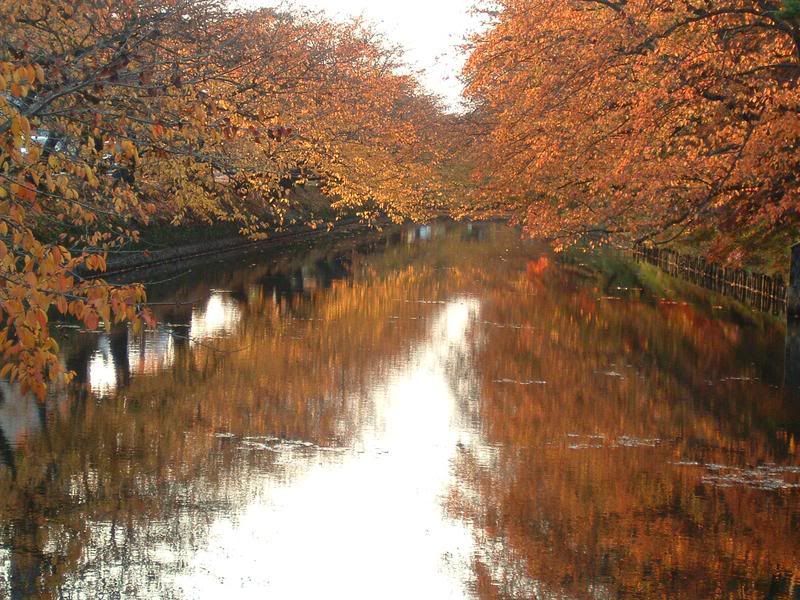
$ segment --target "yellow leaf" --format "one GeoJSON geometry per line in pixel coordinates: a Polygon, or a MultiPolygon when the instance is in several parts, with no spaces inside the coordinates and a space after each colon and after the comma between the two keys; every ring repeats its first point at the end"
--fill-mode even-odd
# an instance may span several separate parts
{"type": "Polygon", "coordinates": [[[135,151],[134,145],[128,140],[124,140],[120,146],[122,150],[125,157],[128,158],[133,158],[135,151]]]}

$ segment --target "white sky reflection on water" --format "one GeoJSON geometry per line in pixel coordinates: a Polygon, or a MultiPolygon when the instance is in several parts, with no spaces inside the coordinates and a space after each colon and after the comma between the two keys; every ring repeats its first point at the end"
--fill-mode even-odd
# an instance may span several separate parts
{"type": "Polygon", "coordinates": [[[10,588],[11,568],[11,560],[10,562],[11,555],[10,551],[0,546],[0,590],[10,588]]]}
{"type": "Polygon", "coordinates": [[[88,375],[90,387],[93,393],[101,397],[112,394],[117,390],[117,375],[113,356],[111,350],[110,341],[107,335],[101,335],[98,345],[98,348],[92,356],[88,366],[88,375]]]}
{"type": "Polygon", "coordinates": [[[343,454],[317,452],[292,458],[299,462],[286,480],[266,479],[261,497],[233,518],[220,518],[211,528],[208,545],[190,560],[188,571],[175,582],[188,598],[333,598],[463,598],[470,595],[467,588],[474,551],[474,535],[468,525],[445,516],[444,501],[452,481],[452,464],[459,442],[469,445],[472,434],[462,426],[464,415],[459,414],[459,402],[451,384],[453,360],[467,352],[466,335],[480,308],[477,300],[463,299],[447,303],[431,328],[430,337],[416,349],[407,365],[370,393],[376,420],[359,437],[354,451],[343,454]]]}
{"type": "Polygon", "coordinates": [[[238,303],[225,292],[213,291],[204,308],[194,307],[192,313],[190,328],[190,335],[193,340],[202,340],[221,336],[232,331],[241,318],[241,313],[238,303]]]}
{"type": "MultiPolygon", "coordinates": [[[[227,292],[213,291],[204,304],[192,307],[191,318],[188,328],[177,333],[184,336],[189,335],[192,344],[201,343],[210,339],[223,337],[231,333],[241,320],[241,310],[238,303],[227,292]]],[[[154,330],[149,330],[137,335],[130,334],[127,343],[127,359],[130,372],[135,375],[155,374],[173,365],[175,358],[175,343],[174,332],[170,329],[165,329],[163,325],[154,330]]],[[[112,353],[111,346],[111,339],[108,334],[99,334],[98,348],[91,357],[88,367],[88,377],[90,389],[98,396],[110,396],[116,392],[119,384],[117,371],[120,367],[112,353]]]]}

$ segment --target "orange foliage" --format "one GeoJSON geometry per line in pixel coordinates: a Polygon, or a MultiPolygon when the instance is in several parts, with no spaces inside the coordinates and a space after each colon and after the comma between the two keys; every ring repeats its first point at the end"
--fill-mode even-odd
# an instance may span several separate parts
{"type": "Polygon", "coordinates": [[[472,209],[484,213],[510,212],[524,223],[529,234],[569,243],[585,235],[640,241],[666,242],[680,236],[704,232],[720,241],[749,229],[767,229],[798,223],[800,155],[800,21],[795,3],[778,1],[726,0],[703,2],[653,2],[649,0],[573,0],[555,3],[544,0],[501,0],[486,4],[493,25],[477,38],[466,68],[469,96],[473,102],[474,153],[476,190],[472,209]]]}

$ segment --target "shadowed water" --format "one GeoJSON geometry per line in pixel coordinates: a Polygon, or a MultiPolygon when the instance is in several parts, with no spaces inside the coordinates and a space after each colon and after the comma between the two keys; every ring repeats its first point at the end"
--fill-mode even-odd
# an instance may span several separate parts
{"type": "Polygon", "coordinates": [[[786,360],[785,326],[769,317],[754,315],[642,266],[604,255],[577,255],[560,262],[502,225],[435,225],[273,252],[242,255],[172,275],[149,291],[161,324],[154,332],[85,333],[61,323],[63,360],[76,374],[76,383],[39,404],[0,382],[0,598],[787,598],[800,598],[800,400],[786,360]]]}

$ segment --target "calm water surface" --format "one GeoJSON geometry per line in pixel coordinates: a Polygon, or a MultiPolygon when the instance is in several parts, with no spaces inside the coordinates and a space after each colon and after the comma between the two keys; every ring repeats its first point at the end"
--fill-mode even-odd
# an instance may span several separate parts
{"type": "Polygon", "coordinates": [[[0,597],[21,598],[692,598],[800,598],[800,400],[785,377],[784,327],[772,318],[748,315],[649,271],[606,258],[593,259],[600,272],[578,263],[558,264],[538,245],[520,243],[516,232],[499,226],[437,225],[267,254],[249,254],[194,269],[151,288],[162,326],[138,336],[123,330],[93,335],[63,327],[63,359],[78,375],[75,387],[56,391],[42,406],[0,382],[0,597]]]}

